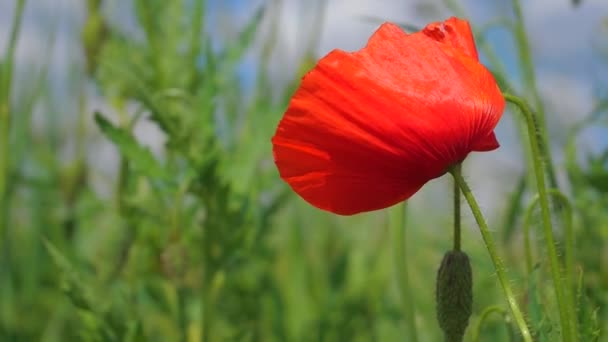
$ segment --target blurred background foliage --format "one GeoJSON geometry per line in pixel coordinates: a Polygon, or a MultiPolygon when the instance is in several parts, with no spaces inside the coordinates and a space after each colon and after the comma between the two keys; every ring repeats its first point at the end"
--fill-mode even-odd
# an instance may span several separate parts
{"type": "MultiPolygon", "coordinates": [[[[207,28],[209,2],[201,1],[131,0],[133,30],[124,30],[108,12],[109,1],[83,0],[79,57],[64,76],[70,81],[65,103],[58,105],[49,65],[44,62],[28,69],[26,75],[16,75],[15,47],[19,42],[23,10],[36,1],[15,0],[8,44],[0,49],[0,341],[400,341],[412,336],[406,306],[411,308],[419,341],[441,341],[434,310],[434,277],[442,256],[451,246],[451,210],[440,218],[441,227],[428,227],[427,213],[407,215],[407,238],[389,228],[388,214],[403,207],[350,217],[339,217],[316,210],[296,197],[280,179],[272,161],[270,138],[302,74],[314,64],[325,2],[311,2],[312,16],[306,50],[298,59],[299,69],[283,83],[274,82],[269,66],[275,47],[281,0],[268,0],[247,17],[247,21],[222,21],[234,34],[228,39],[214,39],[207,28]],[[403,261],[408,265],[409,295],[405,299],[399,285],[403,261]],[[137,128],[156,132],[156,150],[143,142],[137,128]],[[251,54],[257,55],[254,76],[242,74],[251,54]],[[106,160],[99,146],[112,146],[114,159],[106,160]],[[102,159],[106,170],[93,166],[102,159]]],[[[580,153],[575,140],[588,126],[605,126],[608,98],[599,98],[593,111],[568,131],[564,162],[553,165],[563,177],[559,186],[574,206],[575,264],[574,275],[581,341],[606,340],[608,295],[608,149],[592,155],[580,153]]],[[[548,269],[534,208],[528,208],[535,190],[525,172],[509,197],[501,199],[497,217],[492,219],[495,235],[530,324],[539,341],[556,341],[559,334],[548,269]],[[522,235],[526,212],[531,209],[534,268],[527,270],[522,235]]],[[[487,341],[519,341],[489,259],[472,222],[465,220],[464,243],[474,268],[474,313],[465,339],[487,341]]],[[[526,96],[539,113],[543,102],[525,61],[526,33],[517,13],[505,15],[523,61],[521,82],[512,84],[504,66],[484,37],[484,26],[475,24],[479,47],[503,88],[526,96]]],[[[468,17],[456,1],[440,3],[446,13],[468,17]]],[[[52,50],[57,27],[48,26],[47,51],[52,50]]],[[[554,205],[554,220],[564,224],[561,205],[554,205]]],[[[433,7],[420,5],[420,16],[434,17],[433,7]]],[[[562,224],[558,224],[558,234],[563,241],[562,224]]]]}

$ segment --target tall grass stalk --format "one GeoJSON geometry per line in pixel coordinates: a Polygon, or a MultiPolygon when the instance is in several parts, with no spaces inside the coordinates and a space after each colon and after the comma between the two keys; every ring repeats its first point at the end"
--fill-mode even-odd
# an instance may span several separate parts
{"type": "Polygon", "coordinates": [[[7,238],[7,232],[9,208],[10,204],[8,188],[8,181],[11,173],[10,156],[10,140],[11,110],[12,78],[14,70],[14,58],[26,1],[24,0],[19,0],[13,17],[13,23],[8,44],[5,55],[0,66],[0,239],[4,242],[7,238]]]}
{"type": "Polygon", "coordinates": [[[9,184],[9,180],[12,176],[11,153],[11,116],[12,112],[11,101],[14,67],[15,67],[14,58],[25,6],[25,0],[18,0],[14,15],[7,48],[0,65],[0,297],[2,301],[0,308],[0,327],[5,325],[4,319],[12,316],[14,296],[13,269],[11,258],[8,227],[12,192],[9,187],[15,184],[9,184]]]}
{"type": "Polygon", "coordinates": [[[407,204],[402,204],[390,209],[390,224],[393,237],[394,246],[393,246],[396,271],[400,293],[401,304],[407,328],[408,340],[414,342],[418,341],[418,336],[415,319],[415,310],[413,302],[413,294],[411,290],[407,259],[406,218],[407,204]]]}

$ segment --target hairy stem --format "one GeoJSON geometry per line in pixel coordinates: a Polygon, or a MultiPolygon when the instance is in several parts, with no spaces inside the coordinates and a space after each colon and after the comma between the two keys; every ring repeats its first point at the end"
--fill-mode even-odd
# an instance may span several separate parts
{"type": "MultiPolygon", "coordinates": [[[[550,189],[546,192],[559,202],[564,213],[565,249],[565,272],[567,284],[565,287],[567,296],[569,302],[568,309],[574,335],[574,341],[578,340],[578,323],[576,318],[574,292],[575,292],[575,282],[573,277],[574,273],[574,239],[572,217],[572,205],[566,196],[557,189],[550,189]]],[[[532,272],[532,257],[529,233],[530,222],[534,208],[539,201],[540,197],[536,194],[527,208],[524,223],[524,241],[527,269],[528,273],[532,272]]]]}
{"type": "Polygon", "coordinates": [[[564,341],[572,341],[576,340],[574,332],[571,328],[569,313],[574,311],[569,308],[568,302],[564,293],[564,288],[561,273],[561,269],[558,258],[552,227],[547,190],[545,186],[545,181],[537,133],[536,124],[532,113],[526,103],[519,98],[509,94],[505,94],[505,99],[509,102],[517,106],[525,117],[528,125],[528,130],[533,160],[533,164],[541,209],[541,213],[544,233],[550,262],[551,270],[560,316],[560,322],[562,330],[562,337],[564,341]]]}
{"type": "MultiPolygon", "coordinates": [[[[458,183],[454,180],[453,187],[454,223],[453,244],[453,251],[461,251],[461,216],[460,189],[458,183]]],[[[460,168],[462,164],[458,164],[455,168],[460,168]]]]}
{"type": "Polygon", "coordinates": [[[528,327],[525,321],[523,313],[520,309],[512,290],[506,274],[506,269],[498,255],[496,246],[491,235],[485,219],[468,185],[462,175],[459,167],[453,167],[450,171],[469,205],[478,225],[485,244],[496,271],[497,276],[504,292],[507,302],[517,325],[525,342],[532,342],[532,338],[528,327]]]}

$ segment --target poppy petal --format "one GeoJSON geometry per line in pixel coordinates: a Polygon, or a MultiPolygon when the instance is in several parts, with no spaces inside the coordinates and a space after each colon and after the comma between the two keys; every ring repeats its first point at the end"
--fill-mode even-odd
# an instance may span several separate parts
{"type": "Polygon", "coordinates": [[[472,150],[475,151],[482,152],[491,151],[497,149],[500,145],[498,141],[494,132],[491,132],[488,136],[482,139],[473,145],[472,146],[472,150]]]}
{"type": "Polygon", "coordinates": [[[478,61],[478,56],[471,28],[467,21],[452,17],[442,23],[432,23],[426,26],[422,33],[437,41],[446,43],[457,49],[461,49],[461,52],[478,61]]]}
{"type": "Polygon", "coordinates": [[[275,161],[282,178],[303,198],[318,208],[345,215],[384,208],[409,198],[427,182],[444,174],[449,166],[461,161],[473,150],[491,148],[491,136],[504,108],[504,100],[491,74],[459,45],[446,44],[422,32],[408,35],[395,25],[386,23],[379,28],[362,50],[352,53],[335,50],[322,59],[303,79],[293,97],[273,139],[275,161]]]}

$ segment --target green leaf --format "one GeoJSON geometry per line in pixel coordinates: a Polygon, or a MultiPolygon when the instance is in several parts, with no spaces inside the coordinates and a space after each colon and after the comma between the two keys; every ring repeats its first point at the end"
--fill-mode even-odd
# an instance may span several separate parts
{"type": "MultiPolygon", "coordinates": [[[[107,302],[100,301],[98,296],[90,282],[86,281],[79,271],[63,253],[54,245],[49,241],[44,238],[43,242],[51,258],[60,271],[61,288],[63,292],[75,307],[79,309],[76,313],[80,321],[79,333],[83,338],[88,336],[91,340],[110,341],[116,341],[118,336],[126,335],[123,330],[124,320],[113,319],[112,312],[107,304],[108,297],[103,300],[107,302]]],[[[136,338],[131,340],[138,341],[136,338]]]]}
{"type": "Polygon", "coordinates": [[[600,333],[600,326],[598,316],[599,308],[594,306],[592,302],[586,293],[583,284],[583,275],[581,271],[579,278],[579,283],[577,287],[577,304],[576,306],[577,318],[579,322],[579,335],[582,341],[588,341],[592,342],[599,341],[600,333]]]}
{"type": "Polygon", "coordinates": [[[63,292],[70,300],[75,307],[91,312],[94,312],[95,305],[91,303],[89,291],[83,287],[82,282],[76,270],[68,259],[48,240],[44,239],[43,242],[51,258],[55,264],[61,271],[61,288],[63,292]]]}
{"type": "Polygon", "coordinates": [[[163,167],[155,158],[149,149],[140,145],[135,139],[130,132],[122,128],[116,127],[108,120],[97,111],[95,114],[95,120],[97,124],[106,137],[114,143],[121,153],[133,166],[139,173],[151,178],[164,179],[168,178],[167,172],[163,167]]]}

